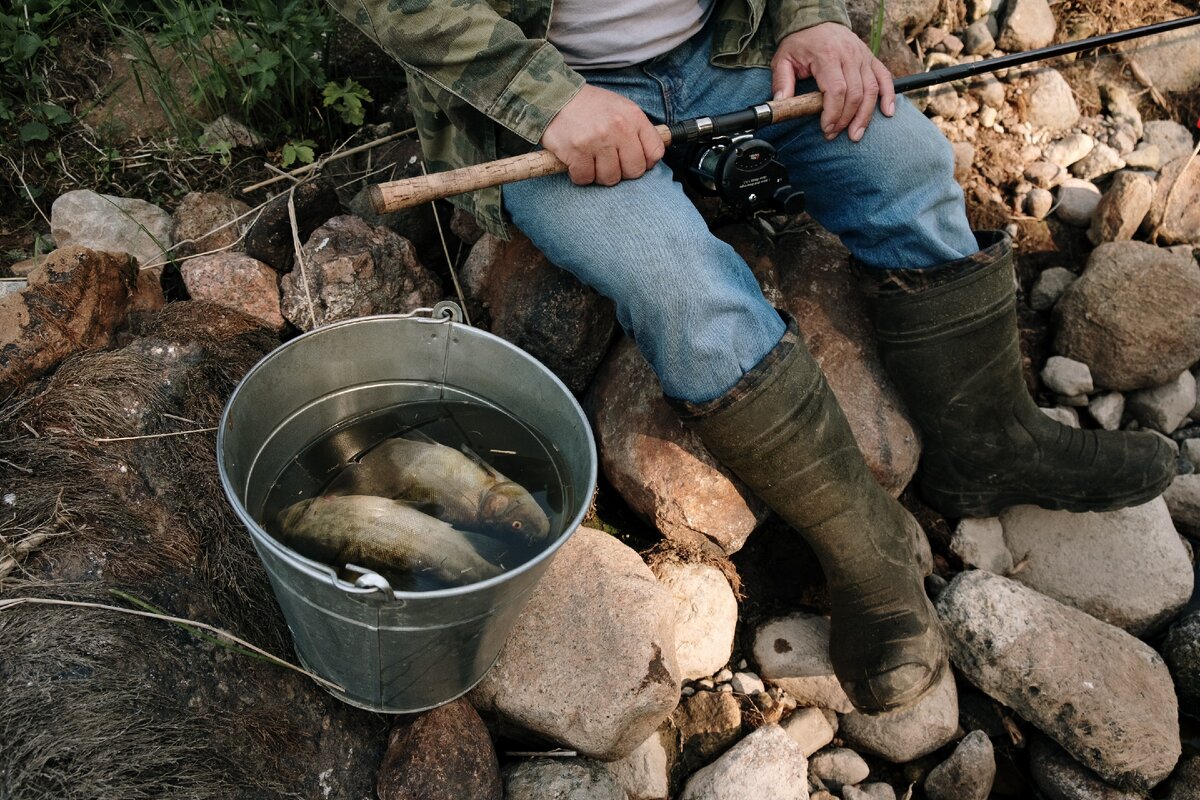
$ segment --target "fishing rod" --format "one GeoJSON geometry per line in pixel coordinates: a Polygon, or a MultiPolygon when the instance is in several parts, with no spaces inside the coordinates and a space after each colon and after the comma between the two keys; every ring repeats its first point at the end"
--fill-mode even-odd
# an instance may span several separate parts
{"type": "MultiPolygon", "coordinates": [[[[753,210],[769,202],[788,212],[799,210],[799,193],[791,191],[783,167],[774,159],[774,147],[750,134],[765,126],[819,113],[823,108],[821,91],[815,91],[729,113],[696,118],[655,126],[665,146],[693,145],[687,161],[694,178],[707,192],[719,195],[743,210],[753,210]]],[[[375,213],[384,214],[450,196],[508,183],[565,172],[568,167],[547,150],[536,151],[444,172],[373,185],[368,190],[375,213]]],[[[1200,24],[1200,14],[1077,40],[898,78],[893,82],[897,95],[983,74],[1200,24]]]]}

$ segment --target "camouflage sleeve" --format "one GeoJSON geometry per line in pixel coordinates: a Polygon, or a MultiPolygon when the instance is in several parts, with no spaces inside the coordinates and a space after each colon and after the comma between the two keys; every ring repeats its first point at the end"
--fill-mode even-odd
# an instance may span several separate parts
{"type": "Polygon", "coordinates": [[[456,96],[533,144],[538,142],[551,119],[583,87],[583,78],[566,64],[558,50],[544,40],[527,38],[519,26],[501,17],[483,0],[329,0],[332,6],[404,66],[456,96]]]}
{"type": "Polygon", "coordinates": [[[768,11],[772,17],[773,26],[777,41],[794,32],[825,22],[834,22],[851,27],[844,0],[769,0],[768,11]]]}

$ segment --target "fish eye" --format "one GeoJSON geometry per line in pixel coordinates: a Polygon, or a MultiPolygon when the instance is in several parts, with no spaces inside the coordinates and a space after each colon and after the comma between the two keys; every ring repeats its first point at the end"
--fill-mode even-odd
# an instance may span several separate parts
{"type": "Polygon", "coordinates": [[[523,528],[523,524],[521,520],[515,520],[511,522],[511,528],[517,532],[523,528]]]}

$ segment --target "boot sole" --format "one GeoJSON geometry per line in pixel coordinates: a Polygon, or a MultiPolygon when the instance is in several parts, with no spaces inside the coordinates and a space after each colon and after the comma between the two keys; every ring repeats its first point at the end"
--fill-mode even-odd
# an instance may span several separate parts
{"type": "Polygon", "coordinates": [[[947,491],[921,483],[921,491],[928,504],[944,516],[977,518],[996,516],[1008,508],[1018,505],[1035,505],[1048,510],[1062,510],[1079,513],[1112,511],[1148,502],[1161,494],[1170,484],[1175,476],[1171,475],[1164,480],[1120,495],[1107,495],[1100,497],[1067,496],[1016,491],[1008,492],[997,492],[993,490],[969,491],[947,491]]]}

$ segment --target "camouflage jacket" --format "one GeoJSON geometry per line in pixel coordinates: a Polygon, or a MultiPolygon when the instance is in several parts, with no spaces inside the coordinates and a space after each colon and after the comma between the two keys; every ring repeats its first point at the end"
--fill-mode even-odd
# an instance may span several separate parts
{"type": "MultiPolygon", "coordinates": [[[[553,0],[330,0],[331,4],[403,66],[407,75],[411,102],[427,163],[433,172],[484,162],[534,149],[553,116],[576,94],[585,81],[546,40],[553,0]]],[[[767,66],[778,41],[787,34],[828,20],[849,25],[844,0],[716,0],[712,62],[723,67],[767,66]]],[[[499,188],[451,198],[458,205],[472,212],[488,230],[505,237],[499,188]]]]}

